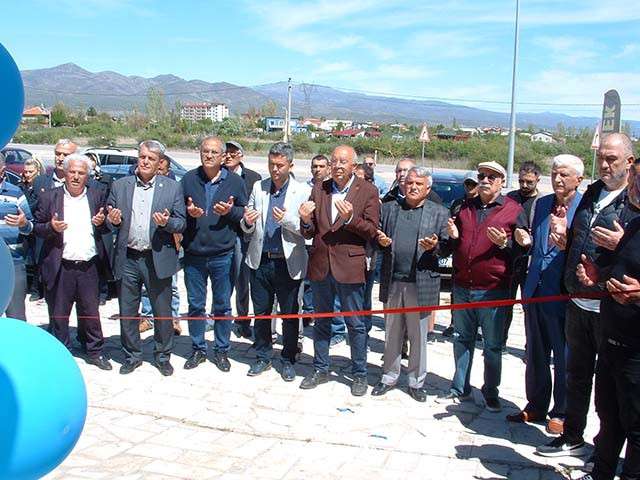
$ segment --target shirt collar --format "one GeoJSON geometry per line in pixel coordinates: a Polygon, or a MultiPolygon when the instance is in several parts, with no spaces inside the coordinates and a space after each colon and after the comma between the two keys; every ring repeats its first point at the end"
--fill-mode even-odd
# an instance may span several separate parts
{"type": "Polygon", "coordinates": [[[224,167],[220,169],[219,175],[215,179],[209,180],[209,182],[207,183],[213,184],[211,185],[216,184],[222,181],[227,178],[228,174],[228,169],[224,167]]]}
{"type": "Polygon", "coordinates": [[[479,195],[478,195],[473,199],[477,208],[487,208],[494,205],[503,205],[505,200],[505,199],[504,195],[500,194],[494,201],[487,204],[483,204],[481,200],[479,195]]]}
{"type": "Polygon", "coordinates": [[[135,175],[136,181],[136,186],[141,187],[146,190],[151,188],[154,187],[155,182],[156,178],[156,174],[147,182],[145,183],[137,174],[135,175]]]}
{"type": "Polygon", "coordinates": [[[275,190],[275,185],[272,180],[271,183],[270,194],[273,195],[278,196],[285,192],[286,192],[290,178],[289,177],[279,190],[275,190]]]}
{"type": "Polygon", "coordinates": [[[80,199],[86,195],[87,193],[87,187],[85,186],[81,194],[77,196],[72,196],[68,190],[66,184],[62,187],[64,192],[65,197],[75,199],[75,200],[80,199]]]}
{"type": "Polygon", "coordinates": [[[339,189],[336,183],[332,179],[332,193],[345,194],[347,194],[355,178],[355,174],[352,174],[351,177],[342,190],[339,189]]]}

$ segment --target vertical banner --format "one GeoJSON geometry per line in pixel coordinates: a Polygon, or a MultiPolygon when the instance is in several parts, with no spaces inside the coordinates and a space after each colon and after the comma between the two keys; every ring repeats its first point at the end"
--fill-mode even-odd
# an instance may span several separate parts
{"type": "Polygon", "coordinates": [[[601,127],[601,134],[615,133],[620,133],[621,113],[621,103],[619,95],[616,90],[610,90],[605,93],[604,98],[601,127]]]}

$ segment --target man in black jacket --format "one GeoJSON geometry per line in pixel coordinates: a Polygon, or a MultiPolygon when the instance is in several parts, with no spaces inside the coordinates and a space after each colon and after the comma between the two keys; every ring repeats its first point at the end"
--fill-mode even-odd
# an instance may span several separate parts
{"type": "MultiPolygon", "coordinates": [[[[569,293],[592,292],[604,292],[604,285],[595,285],[587,289],[579,280],[576,274],[579,263],[600,263],[603,255],[608,256],[615,250],[624,232],[624,222],[635,213],[626,208],[629,171],[635,161],[631,141],[625,134],[615,133],[604,138],[598,151],[597,158],[600,180],[589,186],[576,210],[571,229],[566,229],[566,215],[551,215],[550,240],[567,253],[564,280],[565,286],[569,293]]],[[[568,302],[566,317],[565,332],[569,353],[567,361],[567,400],[563,434],[537,449],[538,454],[546,456],[581,455],[586,449],[583,437],[590,400],[596,357],[602,339],[600,315],[600,300],[575,298],[568,302]]]]}
{"type": "MultiPolygon", "coordinates": [[[[248,244],[243,235],[239,233],[234,250],[232,265],[232,278],[234,282],[231,289],[235,288],[236,295],[235,299],[236,307],[236,314],[239,316],[247,316],[249,308],[249,294],[250,268],[245,264],[245,260],[248,244]]],[[[237,142],[229,140],[226,144],[226,156],[224,164],[228,170],[240,176],[243,180],[245,184],[247,196],[249,196],[255,183],[261,180],[260,174],[246,167],[243,162],[244,154],[242,146],[237,142]]],[[[237,330],[236,331],[237,335],[246,338],[251,338],[252,332],[250,325],[250,321],[236,321],[237,330]]]]}
{"type": "MultiPolygon", "coordinates": [[[[241,177],[222,166],[227,152],[225,144],[219,137],[210,136],[203,139],[200,148],[201,166],[186,173],[181,181],[187,208],[187,224],[183,239],[184,257],[184,272],[189,308],[188,317],[203,317],[188,322],[189,330],[193,345],[193,353],[184,365],[184,369],[193,369],[206,360],[205,324],[207,279],[212,281],[213,311],[215,316],[231,316],[230,300],[232,288],[231,267],[238,233],[239,223],[243,216],[247,200],[245,185],[241,177]]],[[[220,370],[226,372],[231,369],[227,355],[230,345],[231,322],[227,320],[215,320],[214,325],[215,340],[213,361],[220,370]]]]}
{"type": "MultiPolygon", "coordinates": [[[[600,421],[600,429],[595,441],[594,467],[590,479],[613,479],[617,468],[619,454],[626,440],[627,448],[620,478],[640,478],[640,326],[638,322],[640,315],[640,217],[636,217],[625,226],[625,232],[613,254],[596,268],[578,267],[577,277],[584,286],[591,287],[597,284],[604,285],[612,296],[603,298],[601,305],[602,333],[602,344],[598,354],[595,382],[595,403],[600,421]]],[[[628,191],[629,205],[637,211],[640,209],[640,175],[633,171],[628,191]]]]}

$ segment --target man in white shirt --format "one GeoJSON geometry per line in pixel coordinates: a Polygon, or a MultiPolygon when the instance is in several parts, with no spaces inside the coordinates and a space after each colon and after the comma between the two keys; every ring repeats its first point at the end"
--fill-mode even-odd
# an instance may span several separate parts
{"type": "Polygon", "coordinates": [[[35,233],[44,239],[41,269],[50,314],[51,332],[68,348],[72,347],[69,332],[69,316],[75,302],[78,319],[78,336],[87,355],[87,362],[104,370],[111,370],[112,366],[103,353],[104,340],[99,317],[99,277],[106,267],[106,253],[100,236],[105,222],[105,193],[103,189],[87,185],[90,167],[89,159],[85,155],[71,154],[64,159],[63,166],[65,179],[64,185],[42,193],[36,210],[35,233]]]}

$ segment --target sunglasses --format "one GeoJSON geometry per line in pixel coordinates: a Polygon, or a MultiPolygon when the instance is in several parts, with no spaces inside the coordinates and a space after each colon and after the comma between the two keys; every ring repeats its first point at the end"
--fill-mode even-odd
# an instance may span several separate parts
{"type": "Polygon", "coordinates": [[[495,181],[497,179],[502,177],[496,174],[490,174],[478,173],[477,176],[478,180],[481,181],[485,179],[486,178],[491,182],[495,181]]]}

